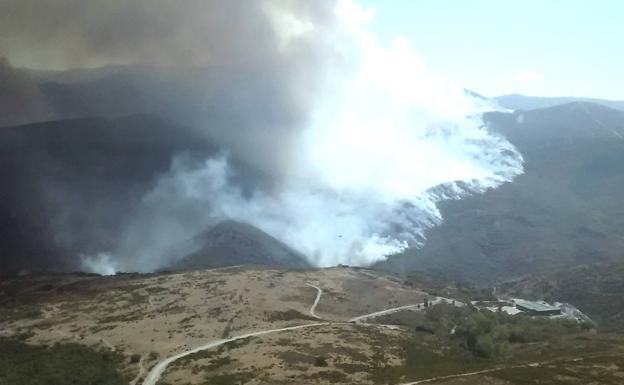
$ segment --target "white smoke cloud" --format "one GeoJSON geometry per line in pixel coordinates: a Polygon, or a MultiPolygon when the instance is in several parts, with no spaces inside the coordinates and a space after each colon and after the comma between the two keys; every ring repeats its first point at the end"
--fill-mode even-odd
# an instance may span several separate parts
{"type": "Polygon", "coordinates": [[[107,253],[101,253],[91,256],[81,256],[81,264],[83,271],[103,275],[115,275],[117,271],[116,263],[112,255],[107,253]]]}
{"type": "MultiPolygon", "coordinates": [[[[484,102],[467,95],[462,88],[429,71],[405,38],[397,39],[386,47],[371,35],[366,25],[374,18],[374,12],[351,1],[341,1],[336,10],[341,28],[332,32],[336,61],[327,68],[319,96],[309,108],[310,115],[305,127],[292,128],[296,135],[288,165],[279,171],[280,184],[271,191],[256,191],[248,195],[231,182],[227,155],[211,159],[199,165],[183,157],[177,158],[170,172],[145,199],[145,210],[136,223],[150,223],[148,227],[133,226],[118,253],[141,252],[126,261],[127,269],[148,270],[159,267],[163,262],[153,257],[172,245],[173,241],[191,237],[188,229],[202,229],[223,219],[233,219],[251,223],[307,255],[315,265],[324,266],[339,264],[365,265],[424,242],[424,231],[443,221],[435,204],[442,199],[458,199],[469,193],[479,193],[509,181],[523,172],[523,158],[508,141],[488,133],[481,119],[484,102]]],[[[313,26],[284,17],[274,16],[283,30],[283,44],[289,44],[291,37],[318,33],[313,26]]]]}

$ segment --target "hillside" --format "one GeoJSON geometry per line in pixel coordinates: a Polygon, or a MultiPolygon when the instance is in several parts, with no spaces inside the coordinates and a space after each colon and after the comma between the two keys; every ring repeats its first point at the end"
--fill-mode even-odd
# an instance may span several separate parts
{"type": "Polygon", "coordinates": [[[624,101],[615,101],[591,98],[573,97],[539,97],[516,94],[510,94],[496,97],[492,99],[503,107],[515,110],[530,110],[546,108],[576,102],[587,102],[597,104],[614,109],[624,110],[624,101]]]}
{"type": "MultiPolygon", "coordinates": [[[[117,368],[129,381],[138,374],[137,379],[144,380],[148,369],[167,356],[222,338],[258,331],[321,322],[309,312],[318,293],[309,283],[322,288],[323,294],[315,311],[316,316],[334,324],[319,325],[320,333],[304,329],[288,331],[271,336],[251,338],[180,362],[166,373],[166,383],[172,383],[181,376],[186,382],[199,383],[203,376],[216,376],[223,370],[231,370],[230,374],[247,375],[254,367],[274,384],[292,382],[289,376],[295,374],[301,383],[316,383],[336,374],[337,367],[314,367],[315,357],[324,356],[329,360],[355,360],[365,366],[375,351],[401,335],[401,331],[379,328],[362,328],[343,324],[351,317],[390,307],[422,302],[427,294],[416,289],[403,286],[400,282],[364,271],[341,269],[294,271],[238,267],[176,274],[126,275],[103,277],[84,275],[43,275],[1,280],[0,285],[0,300],[3,310],[0,320],[0,337],[19,338],[34,346],[75,343],[98,350],[112,353],[122,358],[114,361],[117,368]],[[210,363],[210,359],[229,353],[232,357],[228,360],[210,363]]],[[[395,353],[388,351],[386,360],[392,360],[395,353]]],[[[0,338],[0,349],[4,347],[0,338]]]]}
{"type": "MultiPolygon", "coordinates": [[[[86,70],[73,70],[53,72],[34,72],[32,76],[36,80],[42,93],[53,111],[59,116],[65,118],[100,116],[112,118],[135,114],[156,114],[164,118],[186,126],[199,122],[199,117],[215,111],[208,108],[210,103],[215,103],[215,99],[209,98],[211,90],[219,86],[214,74],[208,69],[184,69],[168,70],[155,67],[136,65],[124,66],[118,65],[86,70]]],[[[212,124],[217,124],[214,118],[212,124]]]]}
{"type": "Polygon", "coordinates": [[[547,272],[569,266],[618,259],[624,246],[624,210],[619,202],[624,186],[624,139],[624,112],[589,103],[572,103],[546,109],[518,112],[511,114],[491,113],[486,116],[490,129],[506,136],[521,152],[525,159],[525,173],[497,189],[456,201],[442,202],[439,206],[444,219],[443,224],[428,231],[426,244],[420,249],[409,249],[401,255],[394,256],[374,267],[399,273],[415,270],[433,272],[454,278],[479,281],[484,284],[535,273],[547,272]]]}
{"type": "Polygon", "coordinates": [[[177,247],[181,249],[192,249],[193,251],[179,259],[165,269],[174,271],[183,270],[195,270],[226,266],[249,264],[297,268],[311,267],[304,256],[256,227],[243,223],[229,220],[220,223],[196,236],[190,241],[191,245],[177,247]]]}
{"type": "Polygon", "coordinates": [[[54,378],[114,385],[129,383],[133,385],[180,384],[231,384],[252,383],[262,385],[311,384],[406,384],[421,380],[442,384],[483,383],[494,385],[554,383],[565,375],[567,385],[586,384],[598,375],[602,384],[619,384],[624,346],[621,336],[587,331],[577,323],[482,312],[453,299],[436,297],[418,289],[418,281],[407,287],[400,280],[363,269],[338,268],[298,271],[239,267],[171,274],[128,274],[106,277],[94,275],[36,275],[0,280],[0,358],[0,383],[46,384],[54,378]]]}
{"type": "Polygon", "coordinates": [[[1,128],[0,133],[0,186],[0,250],[0,273],[5,274],[19,271],[23,269],[56,270],[76,269],[76,254],[107,250],[123,229],[123,225],[146,193],[153,188],[156,179],[170,168],[173,159],[178,153],[203,154],[212,152],[211,146],[187,131],[153,116],[136,115],[112,120],[97,118],[64,120],[1,128]]]}

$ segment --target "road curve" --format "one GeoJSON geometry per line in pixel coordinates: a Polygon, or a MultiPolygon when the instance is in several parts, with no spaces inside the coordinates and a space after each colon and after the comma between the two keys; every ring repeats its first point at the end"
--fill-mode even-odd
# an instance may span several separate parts
{"type": "MultiPolygon", "coordinates": [[[[355,323],[360,323],[368,319],[370,319],[385,315],[394,313],[406,310],[421,309],[426,309],[421,302],[417,304],[413,304],[405,305],[393,308],[386,309],[371,313],[355,317],[348,320],[348,322],[355,323]]],[[[435,299],[429,302],[429,306],[435,305],[443,302],[454,305],[459,307],[464,305],[464,303],[447,298],[441,297],[435,297],[435,299]]]]}
{"type": "MultiPolygon", "coordinates": [[[[247,338],[281,332],[321,326],[347,324],[343,322],[320,322],[315,323],[258,331],[213,341],[195,348],[172,355],[159,362],[150,370],[141,385],[156,385],[168,365],[181,358],[201,351],[214,348],[230,342],[247,338]]],[[[382,310],[352,318],[347,323],[359,323],[365,320],[388,314],[420,307],[425,308],[419,303],[382,310]]],[[[307,286],[314,287],[317,291],[317,295],[314,302],[309,311],[312,316],[316,318],[320,318],[315,313],[315,309],[323,292],[321,288],[308,283],[307,286]]],[[[437,297],[429,304],[434,305],[441,302],[453,303],[456,306],[463,306],[463,303],[442,297],[437,297]]],[[[436,380],[433,378],[410,383],[405,385],[411,385],[428,382],[436,380]]],[[[474,372],[452,376],[471,376],[482,372],[474,372]]],[[[440,377],[436,379],[441,379],[444,377],[440,377]]]]}
{"type": "Polygon", "coordinates": [[[320,317],[319,316],[315,314],[315,309],[320,299],[323,292],[321,288],[309,283],[305,285],[315,288],[317,291],[317,295],[314,302],[309,311],[311,316],[315,318],[320,319],[320,317]]]}
{"type": "Polygon", "coordinates": [[[390,314],[401,311],[414,309],[421,305],[420,303],[418,304],[412,304],[383,310],[372,313],[367,314],[358,316],[350,319],[347,321],[350,322],[359,323],[368,319],[375,318],[383,315],[390,314]]]}
{"type": "Polygon", "coordinates": [[[300,329],[314,327],[329,325],[329,322],[325,322],[321,323],[316,323],[266,330],[244,334],[224,339],[213,341],[204,345],[170,356],[157,364],[150,370],[142,384],[143,385],[156,385],[161,376],[169,364],[181,358],[200,351],[217,347],[226,343],[251,337],[258,336],[280,332],[300,329]]]}

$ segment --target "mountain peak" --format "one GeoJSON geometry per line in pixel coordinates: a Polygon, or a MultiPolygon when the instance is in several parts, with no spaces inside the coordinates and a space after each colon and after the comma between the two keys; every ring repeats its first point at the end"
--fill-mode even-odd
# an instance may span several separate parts
{"type": "Polygon", "coordinates": [[[174,270],[192,270],[244,264],[276,266],[301,268],[310,266],[304,255],[296,251],[260,229],[250,224],[233,220],[224,220],[211,228],[200,233],[193,238],[194,251],[179,259],[168,268],[174,270]]]}

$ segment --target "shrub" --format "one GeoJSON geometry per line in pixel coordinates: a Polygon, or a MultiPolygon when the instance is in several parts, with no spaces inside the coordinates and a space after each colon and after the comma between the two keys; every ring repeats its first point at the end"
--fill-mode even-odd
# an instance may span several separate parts
{"type": "Polygon", "coordinates": [[[123,359],[121,355],[105,352],[98,352],[90,348],[76,344],[61,344],[57,343],[50,347],[28,345],[15,340],[0,339],[0,384],[42,385],[69,384],[127,385],[127,381],[116,371],[115,365],[120,364],[123,359]]]}
{"type": "Polygon", "coordinates": [[[317,356],[319,357],[315,357],[315,366],[320,367],[327,367],[328,365],[328,363],[325,357],[323,356],[317,356]]]}

